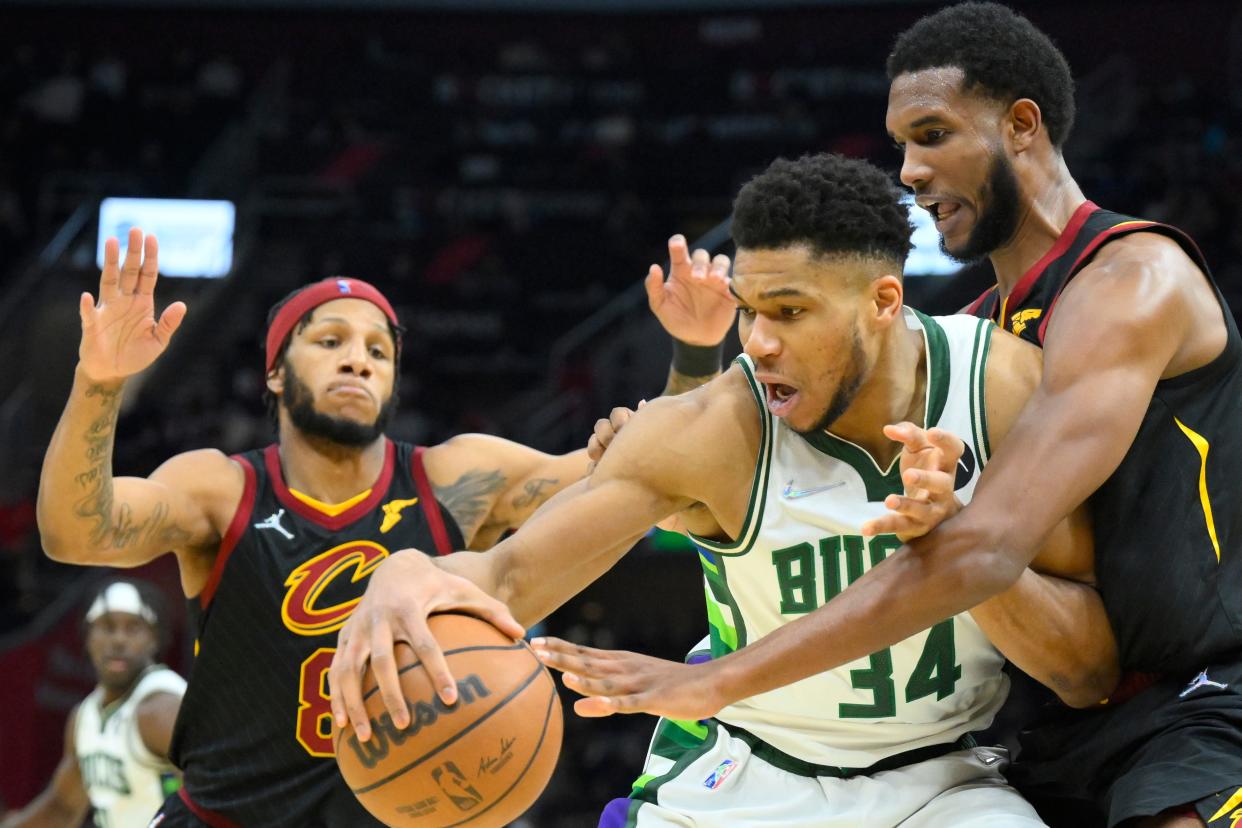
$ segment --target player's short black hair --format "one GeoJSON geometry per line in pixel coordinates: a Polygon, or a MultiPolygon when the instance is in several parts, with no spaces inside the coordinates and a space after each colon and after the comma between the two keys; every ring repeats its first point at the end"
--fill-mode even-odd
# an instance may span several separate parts
{"type": "Polygon", "coordinates": [[[742,187],[734,202],[732,232],[737,248],[778,249],[804,243],[818,256],[855,255],[881,259],[902,265],[912,247],[909,211],[898,188],[887,174],[865,161],[828,153],[801,156],[798,160],[778,159],[742,187]]]}
{"type": "MultiPolygon", "coordinates": [[[[281,309],[296,296],[312,285],[305,285],[290,292],[272,305],[267,314],[263,335],[259,342],[260,351],[266,351],[266,333],[271,327],[281,309]]],[[[276,368],[284,364],[287,348],[292,336],[303,330],[311,321],[317,307],[306,312],[291,330],[290,336],[280,347],[274,363],[276,368]]],[[[263,392],[263,401],[266,414],[274,430],[279,426],[279,397],[265,386],[263,392]]],[[[389,331],[395,343],[400,343],[405,332],[404,326],[394,324],[391,320],[387,320],[389,331]]],[[[399,349],[395,357],[393,394],[397,394],[400,378],[399,362],[401,358],[399,349]]]]}
{"type": "Polygon", "coordinates": [[[948,7],[921,19],[899,36],[887,61],[887,71],[890,81],[902,74],[930,68],[957,67],[964,72],[963,90],[980,93],[1007,105],[1028,97],[1039,106],[1052,143],[1059,149],[1071,132],[1075,113],[1073,77],[1066,59],[1050,38],[1023,16],[1000,4],[988,2],[967,2],[948,7]]]}

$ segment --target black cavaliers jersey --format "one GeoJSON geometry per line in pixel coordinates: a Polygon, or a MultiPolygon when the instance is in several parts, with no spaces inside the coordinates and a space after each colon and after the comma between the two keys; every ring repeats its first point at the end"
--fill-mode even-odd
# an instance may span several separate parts
{"type": "Polygon", "coordinates": [[[291,493],[284,482],[277,445],[236,456],[245,473],[245,492],[220,547],[207,587],[190,605],[197,624],[196,657],[174,732],[171,757],[184,772],[184,800],[199,817],[213,826],[252,828],[352,828],[381,825],[363,810],[341,779],[333,757],[327,675],[339,631],[365,591],[368,577],[389,553],[411,547],[442,554],[463,547],[461,533],[434,496],[421,464],[421,449],[387,440],[384,467],[367,497],[334,517],[310,506],[291,493]]]}
{"type": "Polygon", "coordinates": [[[1242,466],[1242,341],[1232,316],[1194,242],[1175,228],[1106,211],[1089,202],[1079,208],[1051,250],[1021,279],[1006,299],[993,287],[966,309],[968,313],[994,320],[1005,329],[1041,347],[1048,323],[1063,289],[1105,243],[1135,232],[1159,233],[1173,239],[1194,260],[1216,291],[1228,333],[1225,350],[1205,366],[1158,383],[1137,435],[1117,470],[1090,499],[1095,527],[1096,574],[1105,606],[1119,641],[1123,670],[1163,673],[1194,671],[1218,656],[1242,651],[1242,483],[1234,471],[1242,466]]]}

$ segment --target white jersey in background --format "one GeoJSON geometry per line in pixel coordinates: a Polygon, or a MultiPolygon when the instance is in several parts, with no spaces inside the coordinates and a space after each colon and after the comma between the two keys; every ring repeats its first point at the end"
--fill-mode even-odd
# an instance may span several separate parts
{"type": "Polygon", "coordinates": [[[186,680],[164,665],[153,665],[142,674],[130,692],[106,707],[101,704],[103,689],[98,687],[78,706],[74,728],[74,749],[81,772],[82,781],[94,811],[95,824],[100,828],[145,828],[171,792],[176,789],[178,780],[176,769],[165,759],[154,755],[144,744],[138,728],[136,713],[139,703],[151,693],[166,692],[182,697],[186,686],[186,680]]]}

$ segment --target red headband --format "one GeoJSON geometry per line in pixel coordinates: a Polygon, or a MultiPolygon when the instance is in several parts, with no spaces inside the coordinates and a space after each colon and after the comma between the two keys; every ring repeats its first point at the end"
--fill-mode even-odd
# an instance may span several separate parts
{"type": "Polygon", "coordinates": [[[266,338],[266,370],[270,373],[274,368],[277,357],[294,327],[305,314],[324,303],[338,299],[353,298],[370,302],[382,310],[394,327],[399,324],[393,308],[380,291],[369,283],[356,279],[332,277],[312,284],[294,295],[277,313],[269,328],[266,338]]]}

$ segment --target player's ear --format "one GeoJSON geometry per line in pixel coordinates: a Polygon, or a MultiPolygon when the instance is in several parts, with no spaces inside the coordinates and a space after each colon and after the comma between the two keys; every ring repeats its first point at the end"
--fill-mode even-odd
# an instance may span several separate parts
{"type": "Polygon", "coordinates": [[[873,280],[869,287],[869,307],[878,325],[885,326],[892,324],[893,320],[900,318],[903,305],[904,295],[903,285],[900,277],[892,274],[885,274],[873,280]]]}
{"type": "Polygon", "coordinates": [[[283,393],[285,374],[283,359],[281,359],[275,368],[268,372],[266,379],[266,386],[268,390],[277,395],[283,393]]]}
{"type": "Polygon", "coordinates": [[[1021,98],[1011,105],[1004,120],[1005,136],[1008,140],[1015,154],[1019,154],[1030,148],[1036,137],[1042,124],[1042,113],[1037,103],[1028,98],[1021,98]]]}

